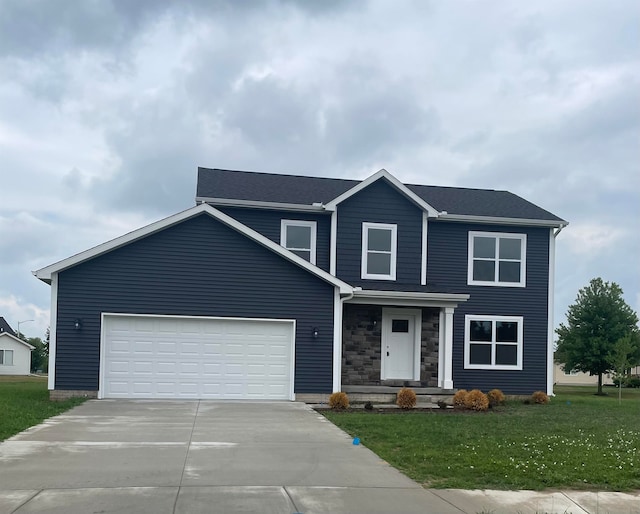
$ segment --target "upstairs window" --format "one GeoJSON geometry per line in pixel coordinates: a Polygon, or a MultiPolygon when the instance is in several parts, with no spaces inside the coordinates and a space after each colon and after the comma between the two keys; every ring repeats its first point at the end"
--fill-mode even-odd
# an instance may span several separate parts
{"type": "Polygon", "coordinates": [[[0,365],[11,366],[13,365],[13,350],[0,350],[0,365]]]}
{"type": "Polygon", "coordinates": [[[363,222],[362,245],[361,279],[393,280],[397,279],[396,278],[397,225],[393,224],[369,223],[363,222]]]}
{"type": "Polygon", "coordinates": [[[484,232],[471,232],[469,233],[468,268],[468,285],[475,285],[524,287],[526,274],[526,234],[519,234],[484,232]]]}
{"type": "Polygon", "coordinates": [[[281,245],[304,259],[315,265],[316,261],[316,221],[289,220],[281,220],[281,245]]]}
{"type": "Polygon", "coordinates": [[[483,316],[465,315],[465,369],[487,369],[522,370],[523,326],[523,318],[514,316],[483,316]]]}

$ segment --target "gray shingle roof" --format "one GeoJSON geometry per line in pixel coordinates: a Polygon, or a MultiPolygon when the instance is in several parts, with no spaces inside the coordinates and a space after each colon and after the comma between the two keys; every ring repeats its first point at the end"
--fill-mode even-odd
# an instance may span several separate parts
{"type": "Polygon", "coordinates": [[[6,320],[2,317],[0,317],[0,333],[4,333],[2,332],[8,333],[11,335],[15,336],[17,335],[10,326],[6,320]]]}
{"type": "MultiPolygon", "coordinates": [[[[353,180],[264,173],[203,168],[199,168],[196,197],[296,204],[308,206],[320,202],[325,204],[357,185],[361,181],[353,180]]],[[[476,189],[408,184],[407,187],[429,204],[439,211],[445,211],[449,214],[554,221],[562,222],[564,220],[520,197],[510,192],[485,189],[476,189]]]]}

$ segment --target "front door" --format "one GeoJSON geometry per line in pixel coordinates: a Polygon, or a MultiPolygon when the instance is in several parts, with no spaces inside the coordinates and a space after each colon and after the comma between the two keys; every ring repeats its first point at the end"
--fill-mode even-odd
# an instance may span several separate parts
{"type": "Polygon", "coordinates": [[[390,379],[419,380],[420,338],[421,312],[417,310],[407,309],[383,309],[382,346],[382,357],[381,376],[383,380],[390,379]]]}

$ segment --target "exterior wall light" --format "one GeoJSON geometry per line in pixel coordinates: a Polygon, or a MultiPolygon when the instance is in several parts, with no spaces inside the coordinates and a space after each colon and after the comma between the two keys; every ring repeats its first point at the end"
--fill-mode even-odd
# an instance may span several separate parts
{"type": "Polygon", "coordinates": [[[74,322],[74,329],[77,331],[81,330],[82,326],[82,320],[80,319],[75,319],[74,322]]]}
{"type": "Polygon", "coordinates": [[[314,327],[312,333],[314,339],[317,339],[319,336],[319,331],[318,327],[314,327]]]}

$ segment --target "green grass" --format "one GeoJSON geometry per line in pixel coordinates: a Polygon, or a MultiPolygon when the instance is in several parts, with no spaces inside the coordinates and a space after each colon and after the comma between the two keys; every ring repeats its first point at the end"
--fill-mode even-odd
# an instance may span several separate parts
{"type": "Polygon", "coordinates": [[[37,424],[50,417],[54,416],[82,403],[85,399],[77,398],[59,402],[50,402],[46,377],[22,377],[0,376],[0,442],[28,428],[37,424]]]}
{"type": "Polygon", "coordinates": [[[618,405],[617,390],[607,387],[608,397],[594,397],[595,387],[571,387],[556,387],[556,396],[546,405],[525,405],[520,402],[510,402],[506,406],[484,413],[444,411],[376,414],[361,411],[340,413],[326,412],[326,417],[351,435],[359,437],[362,443],[397,468],[426,487],[449,488],[533,489],[560,488],[610,490],[625,490],[640,489],[640,389],[623,389],[622,405],[618,405]]]}

